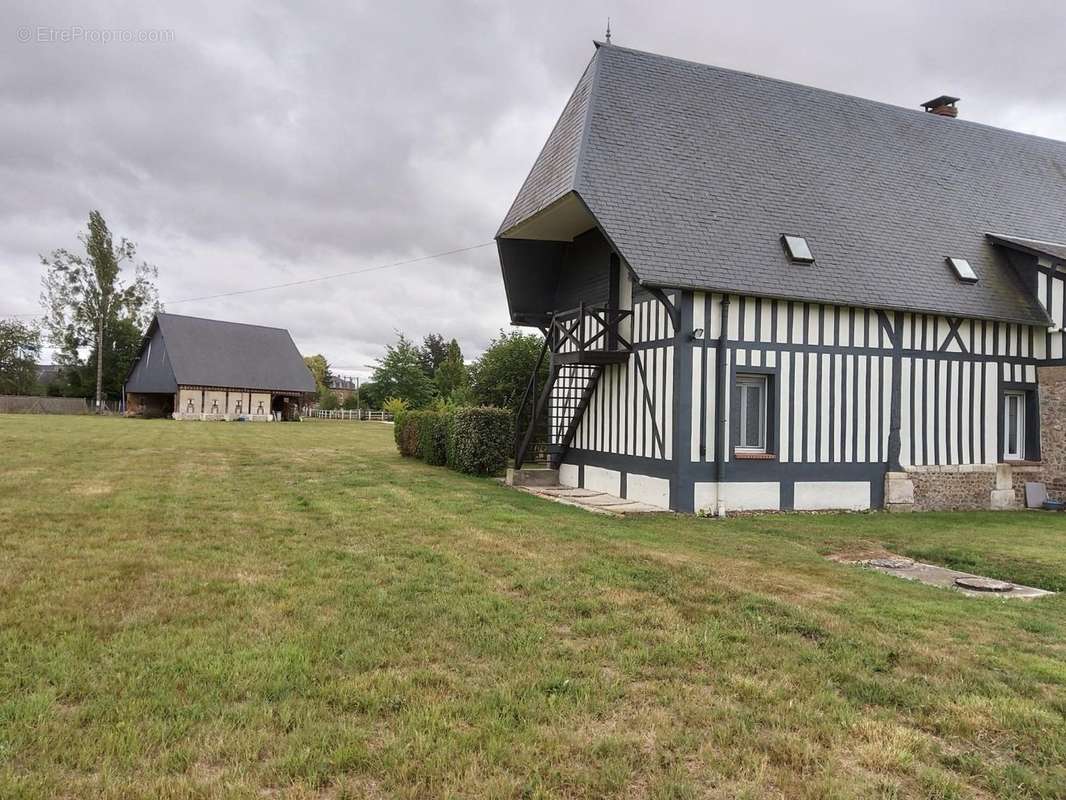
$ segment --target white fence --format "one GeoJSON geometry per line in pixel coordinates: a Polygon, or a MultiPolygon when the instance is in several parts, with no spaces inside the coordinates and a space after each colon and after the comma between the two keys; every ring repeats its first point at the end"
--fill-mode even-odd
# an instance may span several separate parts
{"type": "Polygon", "coordinates": [[[315,409],[310,412],[308,416],[318,419],[345,420],[354,421],[373,421],[388,422],[393,420],[393,415],[383,411],[357,410],[327,410],[315,409]]]}

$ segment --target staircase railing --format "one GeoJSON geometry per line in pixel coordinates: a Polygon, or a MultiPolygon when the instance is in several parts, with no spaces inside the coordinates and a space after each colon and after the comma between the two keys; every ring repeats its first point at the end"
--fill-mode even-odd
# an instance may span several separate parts
{"type": "Polygon", "coordinates": [[[539,356],[516,412],[516,431],[514,460],[516,469],[520,469],[527,456],[529,447],[535,434],[536,425],[537,385],[537,379],[549,348],[550,334],[546,334],[539,356]],[[522,429],[522,421],[528,407],[529,423],[524,433],[522,429]]]}
{"type": "Polygon", "coordinates": [[[581,303],[577,308],[556,312],[552,315],[548,330],[553,352],[576,352],[581,353],[591,350],[632,350],[632,343],[620,333],[621,323],[632,315],[632,310],[615,308],[608,305],[597,305],[581,303]]]}

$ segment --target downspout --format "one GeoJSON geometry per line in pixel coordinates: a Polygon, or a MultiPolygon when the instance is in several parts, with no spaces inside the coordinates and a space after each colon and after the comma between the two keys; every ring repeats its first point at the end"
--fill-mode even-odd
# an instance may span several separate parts
{"type": "Polygon", "coordinates": [[[890,430],[888,439],[887,472],[902,472],[901,457],[901,445],[902,367],[903,333],[904,317],[902,312],[898,311],[894,315],[894,322],[891,338],[893,348],[890,405],[890,430]]]}
{"type": "Polygon", "coordinates": [[[726,391],[728,375],[726,375],[728,336],[729,294],[723,294],[720,304],[720,331],[716,354],[716,405],[717,415],[716,450],[716,474],[717,492],[716,515],[724,518],[726,510],[722,495],[722,487],[725,476],[726,452],[727,398],[726,391]]]}

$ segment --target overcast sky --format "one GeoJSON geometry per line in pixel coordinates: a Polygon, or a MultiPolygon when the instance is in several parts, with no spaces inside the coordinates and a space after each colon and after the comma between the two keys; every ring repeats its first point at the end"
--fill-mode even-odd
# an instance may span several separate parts
{"type": "Polygon", "coordinates": [[[490,246],[432,261],[299,287],[197,302],[179,300],[364,268],[489,242],[611,16],[614,43],[773,76],[911,107],[942,93],[959,95],[962,118],[1066,140],[1066,10],[1052,0],[943,2],[900,0],[892,3],[798,2],[500,2],[181,2],[159,10],[146,3],[5,1],[0,35],[0,315],[37,313],[41,271],[38,254],[74,245],[91,207],[101,210],[114,232],[138,243],[140,256],[158,266],[160,296],[172,312],[287,327],[304,353],[322,352],[341,374],[364,374],[398,329],[417,339],[434,330],[458,339],[469,359],[508,321],[495,249],[490,246]]]}

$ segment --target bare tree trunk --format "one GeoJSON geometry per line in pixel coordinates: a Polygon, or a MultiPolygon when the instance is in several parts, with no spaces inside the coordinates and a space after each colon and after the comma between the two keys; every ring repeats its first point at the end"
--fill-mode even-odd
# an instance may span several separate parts
{"type": "Polygon", "coordinates": [[[96,413],[99,414],[103,412],[102,403],[102,377],[103,355],[104,341],[103,343],[104,314],[100,312],[98,321],[97,338],[96,390],[96,413]]]}

